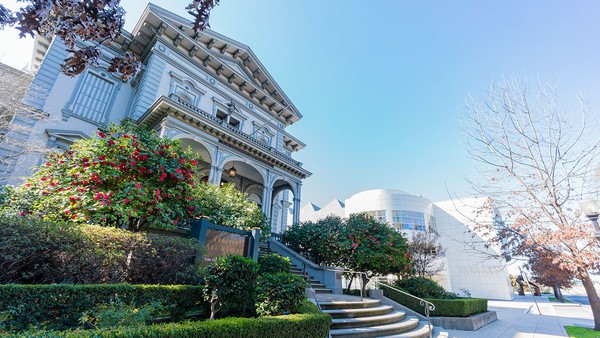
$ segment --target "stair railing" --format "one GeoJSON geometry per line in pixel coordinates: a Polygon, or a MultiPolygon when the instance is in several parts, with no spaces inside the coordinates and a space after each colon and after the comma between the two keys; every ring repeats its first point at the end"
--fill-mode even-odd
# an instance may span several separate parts
{"type": "Polygon", "coordinates": [[[363,289],[366,289],[366,285],[370,283],[370,278],[369,280],[367,274],[367,273],[359,271],[349,270],[334,270],[328,269],[328,271],[333,271],[350,274],[354,275],[358,275],[358,280],[360,280],[360,293],[361,301],[362,301],[364,297],[363,293],[363,289]],[[368,278],[368,282],[365,285],[364,280],[367,280],[368,278]],[[361,277],[365,277],[364,279],[361,277]]]}
{"type": "Polygon", "coordinates": [[[430,316],[430,312],[433,312],[435,309],[435,305],[432,303],[421,298],[415,296],[407,292],[391,286],[385,283],[380,282],[378,277],[372,277],[376,288],[380,288],[382,286],[388,288],[405,295],[413,298],[419,301],[419,305],[423,306],[425,316],[426,316],[429,328],[429,337],[432,337],[433,328],[431,324],[430,316]]]}

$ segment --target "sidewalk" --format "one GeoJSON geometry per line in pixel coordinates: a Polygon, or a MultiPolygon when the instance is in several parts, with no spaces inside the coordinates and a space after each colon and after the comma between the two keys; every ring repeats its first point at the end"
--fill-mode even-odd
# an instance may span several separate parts
{"type": "Polygon", "coordinates": [[[497,312],[498,320],[476,331],[447,330],[440,327],[440,331],[448,333],[448,337],[490,337],[513,338],[539,338],[568,337],[564,327],[573,325],[580,326],[593,327],[593,317],[589,306],[572,303],[563,304],[559,303],[550,303],[547,295],[535,298],[539,306],[534,303],[533,295],[521,296],[516,295],[514,301],[505,301],[489,300],[488,309],[497,312]]]}

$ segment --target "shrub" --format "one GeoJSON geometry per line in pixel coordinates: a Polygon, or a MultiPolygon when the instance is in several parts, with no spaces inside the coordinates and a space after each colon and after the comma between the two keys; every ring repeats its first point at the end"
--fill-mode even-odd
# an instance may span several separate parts
{"type": "Polygon", "coordinates": [[[159,302],[165,305],[164,312],[176,319],[180,318],[190,311],[201,311],[203,307],[202,301],[202,287],[175,285],[168,286],[156,285],[129,285],[125,284],[111,285],[69,285],[63,284],[41,285],[9,285],[0,285],[0,309],[7,311],[9,316],[0,324],[0,330],[22,330],[32,327],[42,327],[50,329],[67,329],[79,326],[79,320],[85,312],[119,299],[122,303],[138,307],[147,304],[159,302]]]}
{"type": "Polygon", "coordinates": [[[283,337],[306,338],[324,338],[328,337],[331,318],[328,314],[321,313],[311,301],[305,300],[301,307],[302,314],[297,314],[274,317],[246,318],[230,318],[208,321],[190,321],[178,323],[173,323],[135,326],[106,330],[80,330],[59,332],[55,331],[32,331],[17,335],[6,335],[10,337],[32,338],[36,337],[61,338],[90,338],[94,337],[129,338],[139,337],[184,338],[209,337],[214,338],[276,338],[283,337]]]}
{"type": "Polygon", "coordinates": [[[200,262],[201,248],[196,240],[187,238],[155,234],[135,233],[119,229],[88,225],[47,222],[30,218],[3,218],[0,223],[0,283],[38,284],[45,283],[73,283],[80,284],[109,283],[186,284],[195,284],[198,280],[197,272],[200,262]]]}
{"type": "Polygon", "coordinates": [[[114,298],[109,304],[98,305],[95,309],[85,312],[79,321],[83,324],[89,325],[92,328],[99,328],[106,329],[143,324],[149,324],[163,308],[160,302],[153,302],[137,306],[133,304],[126,304],[118,298],[114,298]]]}
{"type": "Polygon", "coordinates": [[[447,299],[454,299],[459,297],[456,294],[448,292],[440,285],[436,282],[430,279],[422,277],[411,277],[406,279],[400,279],[396,282],[396,286],[400,287],[408,292],[413,295],[422,298],[447,299]]]}
{"type": "MultiPolygon", "coordinates": [[[[471,315],[487,311],[487,299],[475,298],[443,299],[424,298],[435,305],[435,310],[430,314],[435,316],[458,317],[467,317],[471,315]]],[[[385,296],[413,310],[422,314],[425,314],[424,308],[417,299],[416,299],[384,286],[382,288],[385,296]]]]}
{"type": "Polygon", "coordinates": [[[301,303],[305,298],[305,291],[308,284],[302,277],[288,273],[283,272],[275,274],[267,274],[258,279],[256,311],[260,316],[271,315],[278,315],[284,313],[291,313],[296,312],[301,303]]]}
{"type": "Polygon", "coordinates": [[[259,270],[259,275],[282,273],[290,273],[291,263],[289,257],[284,257],[277,254],[272,253],[270,254],[260,254],[258,258],[259,270]]]}
{"type": "Polygon", "coordinates": [[[183,150],[178,141],[159,136],[156,132],[136,125],[132,120],[124,120],[118,125],[110,124],[105,131],[98,131],[97,137],[75,141],[68,150],[49,154],[46,162],[19,187],[15,189],[11,201],[21,209],[15,211],[54,221],[70,221],[82,224],[91,223],[119,227],[124,225],[135,231],[148,226],[160,228],[172,228],[181,220],[192,219],[202,213],[195,190],[197,163],[200,158],[189,149],[183,150]]]}
{"type": "Polygon", "coordinates": [[[226,255],[228,256],[217,257],[208,267],[204,269],[204,287],[203,292],[204,298],[210,305],[211,312],[210,319],[214,319],[216,314],[226,304],[229,306],[228,311],[235,312],[239,315],[248,314],[253,312],[255,297],[255,282],[258,276],[258,264],[251,259],[236,255],[226,255]]]}

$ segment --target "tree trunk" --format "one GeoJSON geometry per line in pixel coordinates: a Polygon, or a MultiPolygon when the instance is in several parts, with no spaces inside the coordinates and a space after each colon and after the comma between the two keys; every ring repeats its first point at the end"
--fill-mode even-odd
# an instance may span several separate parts
{"type": "Polygon", "coordinates": [[[366,284],[368,281],[369,280],[367,276],[363,274],[361,274],[359,278],[361,278],[362,283],[361,284],[361,295],[367,296],[366,291],[366,284]]]}
{"type": "Polygon", "coordinates": [[[594,330],[600,331],[600,301],[596,290],[593,283],[586,270],[583,278],[581,278],[582,283],[586,291],[593,315],[594,319],[594,330]]]}
{"type": "Polygon", "coordinates": [[[555,298],[556,298],[562,303],[564,303],[565,302],[561,291],[560,288],[560,286],[558,282],[555,282],[554,286],[553,284],[553,290],[555,298]]]}
{"type": "Polygon", "coordinates": [[[350,278],[349,283],[347,287],[347,291],[349,295],[350,293],[351,287],[354,280],[354,276],[353,274],[350,278]]]}

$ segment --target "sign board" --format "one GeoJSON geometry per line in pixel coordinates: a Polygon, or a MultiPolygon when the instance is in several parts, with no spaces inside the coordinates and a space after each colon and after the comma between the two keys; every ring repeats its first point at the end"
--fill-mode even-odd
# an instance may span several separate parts
{"type": "Polygon", "coordinates": [[[216,257],[234,254],[252,258],[257,261],[260,233],[258,230],[248,231],[225,227],[213,224],[205,218],[193,221],[191,225],[191,236],[199,240],[200,244],[204,246],[206,250],[204,255],[202,265],[209,265],[216,257]]]}

